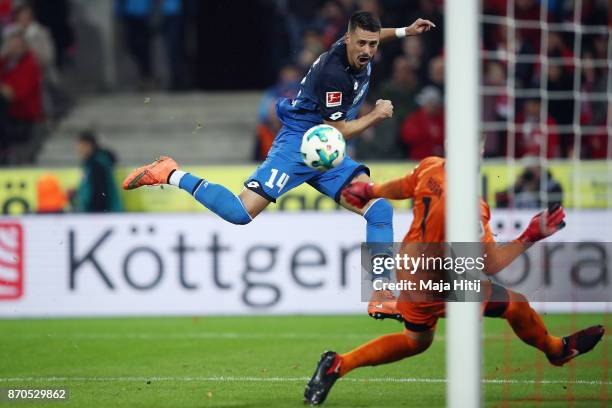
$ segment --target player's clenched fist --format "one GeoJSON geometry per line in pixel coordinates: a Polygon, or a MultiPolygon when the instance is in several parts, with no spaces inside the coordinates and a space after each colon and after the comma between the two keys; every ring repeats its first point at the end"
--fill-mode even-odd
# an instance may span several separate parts
{"type": "Polygon", "coordinates": [[[563,207],[559,206],[550,211],[551,210],[544,211],[533,217],[525,231],[516,240],[523,243],[534,243],[554,234],[556,232],[566,226],[564,221],[565,215],[563,207]]]}
{"type": "Polygon", "coordinates": [[[353,206],[358,208],[362,208],[373,198],[375,198],[373,190],[373,183],[361,182],[353,182],[342,190],[342,195],[349,204],[353,206]]]}
{"type": "Polygon", "coordinates": [[[378,114],[379,118],[384,119],[391,118],[393,115],[393,106],[391,101],[379,99],[376,103],[374,110],[378,114]]]}

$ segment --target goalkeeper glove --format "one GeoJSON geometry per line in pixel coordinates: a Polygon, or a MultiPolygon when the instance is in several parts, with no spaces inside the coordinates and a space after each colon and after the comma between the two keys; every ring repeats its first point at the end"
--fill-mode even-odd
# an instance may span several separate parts
{"type": "Polygon", "coordinates": [[[565,227],[564,217],[565,217],[564,209],[560,205],[556,205],[540,213],[533,217],[525,231],[515,240],[522,243],[534,243],[550,236],[565,227]]]}
{"type": "Polygon", "coordinates": [[[359,208],[363,208],[371,199],[376,197],[373,191],[373,183],[359,182],[353,182],[342,190],[342,195],[349,204],[355,207],[359,208]]]}

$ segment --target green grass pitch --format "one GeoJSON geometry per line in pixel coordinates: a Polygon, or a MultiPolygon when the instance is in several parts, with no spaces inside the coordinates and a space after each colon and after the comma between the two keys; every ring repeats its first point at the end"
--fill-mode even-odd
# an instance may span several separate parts
{"type": "MultiPolygon", "coordinates": [[[[392,321],[375,321],[365,316],[218,317],[30,320],[0,320],[0,387],[37,388],[69,387],[69,402],[43,402],[11,404],[0,402],[0,406],[43,407],[301,407],[304,387],[322,351],[330,349],[345,352],[377,336],[401,330],[400,324],[392,321]]],[[[537,406],[542,407],[612,407],[612,358],[609,335],[590,353],[561,368],[551,367],[541,353],[516,339],[504,320],[485,318],[483,349],[484,369],[483,398],[487,407],[537,406]]],[[[334,407],[436,407],[445,405],[445,356],[444,323],[442,319],[432,347],[421,355],[388,365],[358,369],[337,382],[324,406],[334,407]]],[[[545,315],[544,319],[553,335],[565,335],[576,329],[600,323],[610,330],[610,315],[580,314],[576,315],[545,315]]]]}

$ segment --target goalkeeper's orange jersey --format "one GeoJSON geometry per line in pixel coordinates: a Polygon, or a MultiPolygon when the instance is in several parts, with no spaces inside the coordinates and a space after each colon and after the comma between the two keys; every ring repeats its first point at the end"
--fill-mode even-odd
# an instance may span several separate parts
{"type": "MultiPolygon", "coordinates": [[[[445,242],[445,201],[446,197],[445,160],[439,157],[429,157],[422,160],[413,171],[404,177],[390,182],[374,186],[375,194],[390,198],[413,198],[413,212],[414,218],[410,228],[404,239],[404,243],[411,242],[415,243],[424,242],[445,242]]],[[[482,242],[495,242],[489,225],[490,215],[490,209],[482,199],[480,203],[481,213],[481,221],[480,230],[482,242]]]]}
{"type": "MultiPolygon", "coordinates": [[[[376,195],[393,199],[412,198],[414,202],[413,209],[414,218],[410,228],[403,241],[404,244],[415,243],[440,243],[445,242],[445,204],[446,196],[445,159],[437,157],[428,157],[420,162],[411,173],[401,178],[373,186],[376,195]]],[[[435,326],[437,319],[445,314],[444,294],[430,293],[426,291],[421,292],[402,291],[397,306],[405,321],[414,324],[429,327],[435,326]],[[439,296],[441,300],[434,300],[439,296]]],[[[495,242],[489,225],[490,211],[487,204],[482,199],[480,203],[481,213],[481,222],[480,226],[481,242],[486,243],[495,242]]],[[[398,279],[408,280],[423,279],[423,274],[398,273],[398,279]]],[[[444,279],[444,274],[434,270],[426,276],[435,280],[444,279]]],[[[402,252],[409,253],[415,249],[406,245],[402,248],[402,252]]],[[[489,296],[490,288],[485,281],[484,286],[485,297],[489,296]]]]}

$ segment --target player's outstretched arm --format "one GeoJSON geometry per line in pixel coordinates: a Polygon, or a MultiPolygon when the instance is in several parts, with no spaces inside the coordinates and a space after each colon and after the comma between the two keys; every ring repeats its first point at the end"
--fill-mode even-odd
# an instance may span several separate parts
{"type": "Polygon", "coordinates": [[[355,120],[345,121],[325,121],[325,123],[334,127],[340,131],[344,137],[347,140],[354,136],[359,134],[368,128],[384,120],[393,116],[393,106],[390,100],[378,100],[373,110],[367,114],[355,120]]]}
{"type": "Polygon", "coordinates": [[[519,256],[528,249],[535,243],[548,237],[565,227],[564,219],[565,215],[564,210],[561,205],[542,212],[533,217],[525,231],[516,239],[511,243],[499,245],[495,244],[485,244],[485,251],[487,255],[484,272],[488,275],[493,275],[501,271],[508,266],[519,256]]]}
{"type": "Polygon", "coordinates": [[[383,42],[398,38],[402,38],[406,36],[410,36],[419,35],[432,29],[436,27],[434,23],[428,20],[418,18],[414,23],[407,27],[395,28],[384,28],[381,30],[380,41],[383,42]]]}

